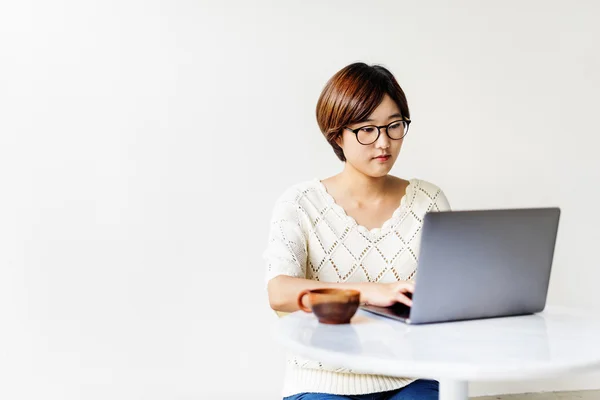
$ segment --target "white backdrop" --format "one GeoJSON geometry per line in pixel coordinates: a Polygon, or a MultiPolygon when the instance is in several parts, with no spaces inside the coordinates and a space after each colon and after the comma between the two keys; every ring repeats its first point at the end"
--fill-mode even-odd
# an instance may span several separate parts
{"type": "MultiPolygon", "coordinates": [[[[268,335],[275,316],[266,303],[262,258],[273,200],[287,187],[305,179],[330,177],[342,168],[318,130],[313,110],[326,79],[354,60],[384,64],[394,73],[408,95],[413,125],[393,174],[430,180],[443,188],[455,209],[560,205],[563,211],[548,302],[600,310],[598,254],[599,145],[600,27],[596,24],[600,5],[593,1],[434,1],[430,2],[360,1],[199,2],[195,1],[3,1],[0,7],[0,335],[2,342],[0,398],[10,399],[277,399],[283,375],[284,353],[268,335]]],[[[569,389],[600,388],[599,373],[543,381],[472,384],[472,394],[569,389]]]]}

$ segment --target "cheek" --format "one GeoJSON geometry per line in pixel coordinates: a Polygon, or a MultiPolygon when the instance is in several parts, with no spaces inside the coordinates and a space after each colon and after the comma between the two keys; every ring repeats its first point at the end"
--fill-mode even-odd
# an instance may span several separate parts
{"type": "Polygon", "coordinates": [[[350,160],[355,160],[360,159],[361,155],[365,152],[364,146],[359,143],[356,139],[356,137],[352,134],[345,133],[343,136],[343,145],[342,145],[344,152],[345,157],[350,160]]]}
{"type": "Polygon", "coordinates": [[[397,141],[396,140],[394,144],[393,142],[392,148],[394,153],[397,154],[399,153],[403,143],[403,139],[401,140],[397,141]]]}
{"type": "Polygon", "coordinates": [[[344,152],[347,159],[352,160],[356,162],[362,162],[367,157],[368,153],[367,146],[362,146],[355,140],[356,143],[347,143],[344,147],[344,152]]]}

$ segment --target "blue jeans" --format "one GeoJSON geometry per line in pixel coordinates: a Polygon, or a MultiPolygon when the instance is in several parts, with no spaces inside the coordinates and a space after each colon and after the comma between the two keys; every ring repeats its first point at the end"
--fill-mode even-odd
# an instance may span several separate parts
{"type": "Polygon", "coordinates": [[[386,392],[374,393],[359,395],[337,395],[321,393],[301,393],[289,397],[285,397],[284,400],[439,400],[439,385],[437,381],[419,379],[406,386],[396,390],[386,392]]]}

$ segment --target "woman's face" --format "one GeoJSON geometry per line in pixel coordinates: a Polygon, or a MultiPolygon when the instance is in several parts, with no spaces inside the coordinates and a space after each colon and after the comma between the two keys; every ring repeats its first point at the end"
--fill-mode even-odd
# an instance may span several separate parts
{"type": "MultiPolygon", "coordinates": [[[[348,129],[344,129],[341,136],[337,140],[338,145],[343,149],[346,158],[346,162],[350,164],[357,170],[370,177],[382,177],[387,175],[396,161],[402,145],[403,139],[395,140],[390,139],[386,133],[386,128],[380,128],[381,133],[375,142],[371,144],[365,145],[358,142],[356,134],[348,129]]],[[[357,129],[367,125],[384,126],[392,122],[402,119],[399,108],[393,100],[386,94],[382,101],[370,116],[364,121],[349,125],[348,128],[353,129],[357,129]]],[[[373,138],[378,135],[375,129],[373,138]]]]}

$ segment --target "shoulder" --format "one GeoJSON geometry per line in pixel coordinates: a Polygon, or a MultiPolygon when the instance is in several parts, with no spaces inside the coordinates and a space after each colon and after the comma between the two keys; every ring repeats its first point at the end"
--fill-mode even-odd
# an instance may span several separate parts
{"type": "Polygon", "coordinates": [[[313,192],[318,191],[320,183],[316,178],[312,180],[304,181],[293,185],[289,187],[282,192],[277,199],[277,203],[292,203],[297,205],[301,203],[303,200],[305,198],[313,192]]]}
{"type": "Polygon", "coordinates": [[[318,213],[328,205],[328,200],[326,195],[321,188],[322,184],[318,179],[314,179],[294,184],[283,191],[276,200],[274,213],[280,215],[300,214],[309,216],[311,218],[316,218],[318,213]]]}
{"type": "Polygon", "coordinates": [[[418,179],[415,178],[410,180],[409,190],[408,188],[406,193],[411,195],[409,199],[413,205],[424,207],[429,211],[446,211],[450,209],[450,206],[447,198],[443,190],[435,184],[426,180],[418,179]]]}
{"type": "Polygon", "coordinates": [[[429,181],[415,178],[410,180],[410,185],[413,186],[413,189],[430,197],[435,197],[436,194],[443,193],[442,189],[437,185],[429,181]]]}

